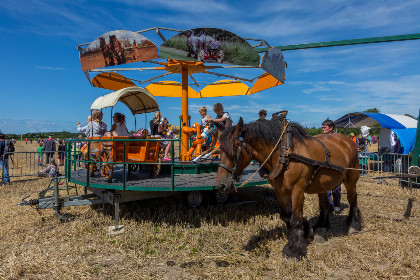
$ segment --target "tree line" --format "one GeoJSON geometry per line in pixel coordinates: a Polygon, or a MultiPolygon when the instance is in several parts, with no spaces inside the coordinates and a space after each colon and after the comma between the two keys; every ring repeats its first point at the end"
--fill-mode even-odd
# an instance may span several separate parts
{"type": "MultiPolygon", "coordinates": [[[[15,134],[5,134],[6,138],[9,139],[15,139],[20,140],[21,138],[24,140],[26,139],[31,140],[29,139],[35,140],[39,138],[44,139],[48,138],[51,135],[55,139],[67,139],[72,138],[70,139],[76,138],[81,134],[79,133],[75,133],[64,131],[60,132],[39,132],[35,133],[15,134]]],[[[83,132],[82,135],[84,136],[83,132]]]]}

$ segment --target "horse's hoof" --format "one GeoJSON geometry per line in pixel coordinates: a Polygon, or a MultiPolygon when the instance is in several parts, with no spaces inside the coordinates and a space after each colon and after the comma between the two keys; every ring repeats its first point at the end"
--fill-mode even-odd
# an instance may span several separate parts
{"type": "Polygon", "coordinates": [[[362,230],[358,229],[354,228],[355,227],[350,227],[348,231],[348,234],[355,234],[360,232],[362,230]]]}
{"type": "Polygon", "coordinates": [[[291,245],[289,243],[285,245],[282,252],[285,257],[288,258],[300,260],[304,257],[306,257],[307,253],[306,247],[298,246],[295,247],[291,245]]]}
{"type": "Polygon", "coordinates": [[[328,232],[326,228],[317,228],[315,231],[314,239],[314,243],[324,243],[328,241],[328,232]]]}

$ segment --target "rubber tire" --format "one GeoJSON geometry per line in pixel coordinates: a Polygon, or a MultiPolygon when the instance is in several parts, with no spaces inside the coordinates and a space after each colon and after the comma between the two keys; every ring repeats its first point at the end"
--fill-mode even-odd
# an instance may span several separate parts
{"type": "Polygon", "coordinates": [[[193,208],[197,208],[202,205],[204,199],[203,194],[201,191],[191,191],[186,194],[186,202],[189,207],[193,208]]]}
{"type": "Polygon", "coordinates": [[[214,190],[212,193],[214,202],[217,204],[223,204],[227,202],[229,198],[229,194],[220,193],[218,190],[214,190]]]}

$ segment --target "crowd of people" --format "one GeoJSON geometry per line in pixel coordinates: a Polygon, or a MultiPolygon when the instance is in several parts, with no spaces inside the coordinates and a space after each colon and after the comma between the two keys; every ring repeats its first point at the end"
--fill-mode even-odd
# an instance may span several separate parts
{"type": "MultiPolygon", "coordinates": [[[[158,137],[162,139],[172,139],[179,138],[179,128],[169,124],[167,118],[162,116],[161,112],[155,112],[153,119],[150,121],[148,129],[140,129],[131,135],[128,130],[126,124],[126,118],[124,114],[118,112],[113,115],[113,123],[109,131],[107,125],[102,121],[103,115],[100,110],[95,110],[88,116],[87,123],[84,127],[81,127],[80,122],[76,123],[78,132],[84,133],[85,137],[116,136],[126,136],[136,138],[146,138],[147,136],[158,137]]],[[[64,166],[64,160],[65,146],[63,140],[55,139],[50,135],[47,139],[37,139],[38,165],[46,168],[41,173],[43,174],[58,173],[59,166],[64,166]],[[58,151],[57,162],[54,159],[54,153],[58,151]]],[[[215,124],[223,126],[233,125],[233,122],[228,112],[225,112],[223,105],[220,102],[213,105],[213,110],[216,115],[214,118],[210,117],[205,106],[199,108],[201,131],[201,137],[206,141],[203,145],[209,147],[211,142],[212,135],[215,130],[215,124]]],[[[360,151],[368,151],[368,146],[377,141],[376,137],[368,136],[360,134],[359,137],[355,137],[354,133],[350,133],[350,137],[358,147],[360,151]]],[[[340,203],[340,193],[341,187],[339,186],[329,194],[330,200],[330,209],[339,211],[337,208],[340,203]]],[[[86,143],[82,141],[83,136],[79,135],[80,141],[75,143],[71,149],[71,155],[77,159],[80,158],[81,153],[86,143]]],[[[334,133],[334,122],[328,119],[322,123],[322,130],[324,134],[329,134],[334,133]]],[[[0,167],[4,167],[3,176],[3,182],[8,184],[8,162],[4,157],[0,156],[0,167]]],[[[171,160],[169,141],[162,141],[161,144],[164,151],[163,160],[167,161],[171,160]]],[[[0,155],[4,154],[6,143],[4,140],[4,135],[0,133],[0,155]]],[[[257,121],[266,121],[267,114],[267,110],[259,110],[257,121]]],[[[398,138],[395,135],[395,141],[394,152],[400,152],[401,145],[398,138]]],[[[25,139],[27,145],[28,139],[25,139]]]]}

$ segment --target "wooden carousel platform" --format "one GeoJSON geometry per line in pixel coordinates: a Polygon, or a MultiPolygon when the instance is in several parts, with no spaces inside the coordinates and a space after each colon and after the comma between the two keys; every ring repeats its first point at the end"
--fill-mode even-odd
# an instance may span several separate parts
{"type": "MultiPolygon", "coordinates": [[[[141,165],[140,170],[130,173],[126,171],[124,174],[124,168],[122,164],[114,165],[114,170],[111,182],[106,182],[102,177],[99,171],[95,172],[94,176],[88,179],[86,169],[79,169],[71,171],[69,175],[69,181],[74,183],[92,188],[110,189],[119,190],[148,191],[180,191],[203,190],[211,190],[215,189],[215,184],[217,171],[218,161],[198,163],[175,161],[173,165],[173,175],[171,175],[171,162],[162,164],[160,173],[156,176],[151,177],[150,172],[147,170],[153,165],[141,165]]],[[[259,167],[258,163],[252,163],[244,170],[238,185],[252,176],[252,175],[259,167]]],[[[267,184],[267,181],[260,177],[258,173],[248,182],[247,186],[267,184]]]]}

